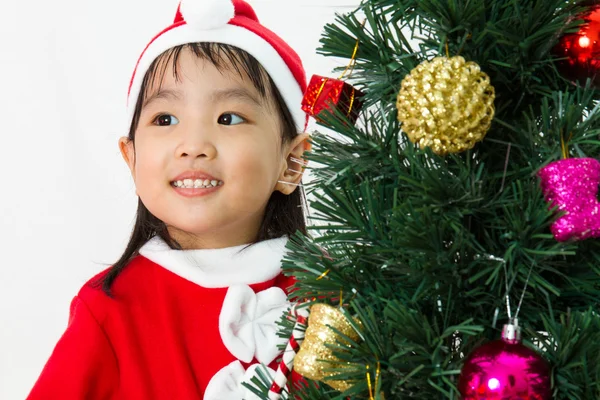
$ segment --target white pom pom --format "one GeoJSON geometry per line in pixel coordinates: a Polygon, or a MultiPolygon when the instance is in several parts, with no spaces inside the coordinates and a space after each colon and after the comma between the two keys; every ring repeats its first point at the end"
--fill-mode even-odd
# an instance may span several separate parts
{"type": "Polygon", "coordinates": [[[225,25],[235,16],[235,9],[232,0],[182,0],[180,6],[180,11],[187,24],[195,28],[204,30],[209,29],[214,29],[225,25]]]}

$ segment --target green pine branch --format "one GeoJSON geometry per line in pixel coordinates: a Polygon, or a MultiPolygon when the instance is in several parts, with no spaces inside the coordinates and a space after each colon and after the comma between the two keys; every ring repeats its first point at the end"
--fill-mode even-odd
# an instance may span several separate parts
{"type": "MultiPolygon", "coordinates": [[[[539,187],[538,170],[563,156],[563,146],[569,157],[597,157],[599,146],[599,92],[594,86],[578,86],[559,75],[553,48],[564,33],[578,31],[584,1],[538,0],[365,0],[355,12],[337,16],[334,22],[325,26],[318,53],[349,60],[359,39],[356,65],[348,81],[365,92],[365,106],[356,126],[346,119],[342,111],[323,112],[319,117],[336,135],[315,132],[309,166],[314,179],[307,187],[313,213],[308,237],[298,233],[287,243],[289,252],[283,262],[284,272],[297,278],[293,299],[343,305],[346,313],[360,319],[360,342],[330,344],[339,358],[354,368],[331,367],[337,378],[355,383],[345,394],[334,391],[324,382],[309,382],[293,394],[302,399],[367,398],[384,393],[386,399],[458,399],[457,382],[466,354],[487,341],[499,338],[501,326],[508,318],[507,291],[513,317],[520,303],[519,322],[525,329],[525,343],[540,352],[552,365],[553,399],[599,399],[599,317],[596,310],[600,304],[600,239],[557,243],[548,228],[561,214],[549,208],[539,187]],[[422,61],[444,55],[460,55],[479,64],[489,76],[496,92],[496,116],[484,140],[471,150],[442,157],[410,143],[396,117],[396,97],[403,78],[422,61]]],[[[294,325],[282,319],[281,336],[288,338],[294,325]]]]}

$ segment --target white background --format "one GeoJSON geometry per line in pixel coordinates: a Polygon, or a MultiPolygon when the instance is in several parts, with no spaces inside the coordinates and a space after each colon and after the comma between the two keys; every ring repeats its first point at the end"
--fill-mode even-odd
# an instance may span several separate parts
{"type": "MultiPolygon", "coordinates": [[[[54,346],[66,327],[70,300],[90,277],[107,267],[119,257],[129,236],[137,203],[133,183],[118,151],[117,138],[128,133],[124,130],[126,90],[133,67],[141,51],[150,39],[172,21],[178,0],[114,0],[92,1],[54,0],[0,1],[0,70],[2,86],[0,90],[0,176],[2,184],[0,192],[0,394],[2,400],[24,399],[41,371],[54,346]]],[[[353,10],[359,0],[250,0],[262,22],[289,42],[304,61],[308,77],[314,73],[326,75],[342,62],[319,56],[315,53],[324,23],[333,21],[334,13],[353,10]]]]}

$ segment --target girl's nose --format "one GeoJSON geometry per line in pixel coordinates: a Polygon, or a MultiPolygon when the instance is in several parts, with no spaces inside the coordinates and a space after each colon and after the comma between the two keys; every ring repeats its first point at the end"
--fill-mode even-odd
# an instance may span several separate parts
{"type": "Polygon", "coordinates": [[[181,141],[177,149],[176,157],[191,157],[189,158],[205,157],[210,159],[216,157],[216,148],[211,138],[209,131],[205,128],[194,128],[189,130],[181,137],[181,141]]]}
{"type": "Polygon", "coordinates": [[[177,156],[180,157],[187,157],[194,158],[203,157],[211,159],[215,157],[216,151],[214,146],[207,143],[206,145],[185,146],[179,149],[177,156]]]}

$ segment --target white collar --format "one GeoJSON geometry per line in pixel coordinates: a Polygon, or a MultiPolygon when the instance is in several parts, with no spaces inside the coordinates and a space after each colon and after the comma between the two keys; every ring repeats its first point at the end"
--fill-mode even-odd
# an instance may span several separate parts
{"type": "Polygon", "coordinates": [[[214,249],[176,250],[170,248],[167,243],[158,236],[154,236],[139,249],[139,254],[170,271],[194,283],[207,288],[221,288],[239,284],[249,285],[267,281],[276,277],[281,271],[281,262],[286,252],[285,246],[288,240],[287,236],[259,242],[243,250],[247,245],[240,245],[226,248],[214,249]]]}

